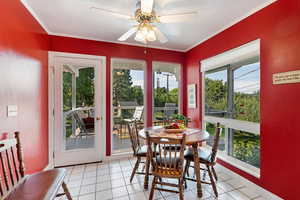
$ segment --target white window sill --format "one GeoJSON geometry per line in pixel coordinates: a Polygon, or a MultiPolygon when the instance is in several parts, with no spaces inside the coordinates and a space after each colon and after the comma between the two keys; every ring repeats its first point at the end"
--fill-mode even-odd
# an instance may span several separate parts
{"type": "MultiPolygon", "coordinates": [[[[258,168],[256,167],[239,160],[231,156],[228,156],[225,152],[219,151],[218,150],[217,157],[217,158],[245,172],[257,178],[260,178],[260,168],[258,168]]],[[[202,147],[208,150],[211,151],[211,148],[208,146],[207,146],[202,147]]]]}

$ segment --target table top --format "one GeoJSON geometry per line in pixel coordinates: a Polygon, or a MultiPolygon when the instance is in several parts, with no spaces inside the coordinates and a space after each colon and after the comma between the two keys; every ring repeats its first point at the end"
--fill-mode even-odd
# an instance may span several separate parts
{"type": "Polygon", "coordinates": [[[188,145],[200,142],[202,142],[209,139],[209,134],[207,131],[200,129],[188,128],[182,133],[167,133],[165,132],[163,127],[161,126],[155,126],[151,127],[145,128],[139,131],[139,136],[142,138],[146,139],[146,136],[145,132],[148,131],[151,138],[152,137],[172,138],[178,138],[182,137],[183,134],[186,134],[186,144],[188,145]]]}

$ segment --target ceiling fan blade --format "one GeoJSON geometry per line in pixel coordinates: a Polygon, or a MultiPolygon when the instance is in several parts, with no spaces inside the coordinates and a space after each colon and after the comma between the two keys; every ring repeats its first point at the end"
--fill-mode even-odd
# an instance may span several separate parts
{"type": "Polygon", "coordinates": [[[93,7],[95,6],[89,8],[92,10],[96,10],[101,12],[108,13],[114,16],[121,18],[131,20],[129,19],[133,19],[135,18],[129,15],[125,14],[124,14],[110,10],[97,7],[93,7]]]}
{"type": "Polygon", "coordinates": [[[153,9],[154,0],[141,0],[141,9],[142,13],[149,14],[151,14],[153,9]]]}
{"type": "Polygon", "coordinates": [[[153,27],[153,29],[158,39],[161,43],[165,43],[169,40],[168,39],[157,27],[153,27]]]}
{"type": "Polygon", "coordinates": [[[172,23],[185,22],[190,20],[194,18],[198,15],[198,11],[195,11],[191,12],[176,14],[172,14],[160,16],[158,17],[160,22],[163,23],[172,23]]]}
{"type": "Polygon", "coordinates": [[[167,6],[168,4],[173,3],[181,0],[160,0],[156,2],[159,4],[160,8],[163,8],[167,6]]]}
{"type": "Polygon", "coordinates": [[[125,41],[126,40],[136,32],[138,28],[136,27],[134,27],[130,29],[125,33],[117,40],[121,41],[125,41]]]}

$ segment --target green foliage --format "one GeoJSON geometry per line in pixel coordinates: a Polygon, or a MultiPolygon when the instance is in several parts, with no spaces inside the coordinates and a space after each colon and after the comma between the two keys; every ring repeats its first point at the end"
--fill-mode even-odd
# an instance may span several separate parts
{"type": "MultiPolygon", "coordinates": [[[[77,107],[86,106],[94,106],[94,95],[95,91],[94,82],[94,68],[84,68],[79,70],[79,75],[76,79],[76,105],[77,107]]],[[[63,72],[63,107],[64,111],[66,111],[71,110],[72,106],[72,73],[68,72],[63,72]]]]}
{"type": "Polygon", "coordinates": [[[136,100],[139,105],[143,105],[144,98],[143,98],[144,96],[143,91],[141,87],[142,86],[135,86],[131,87],[131,97],[132,95],[131,99],[136,100]]]}
{"type": "Polygon", "coordinates": [[[172,117],[172,119],[181,120],[186,120],[187,118],[187,117],[181,114],[174,114],[172,117]]]}
{"type": "Polygon", "coordinates": [[[94,106],[94,96],[95,92],[94,81],[95,74],[94,76],[94,68],[90,67],[88,68],[84,68],[79,70],[79,75],[76,79],[76,106],[78,107],[85,106],[89,107],[94,106]]]}
{"type": "Polygon", "coordinates": [[[130,70],[121,70],[117,69],[119,70],[113,70],[113,105],[116,106],[118,105],[118,102],[123,101],[130,101],[134,100],[131,91],[132,93],[132,89],[131,89],[133,82],[132,83],[132,78],[130,74],[130,70]]]}
{"type": "Polygon", "coordinates": [[[155,88],[154,91],[154,106],[157,107],[164,107],[165,105],[165,103],[174,103],[178,104],[178,88],[175,88],[168,92],[166,88],[164,87],[160,87],[162,88],[155,88]]]}
{"type": "MultiPolygon", "coordinates": [[[[234,110],[232,111],[234,114],[234,119],[260,123],[260,117],[259,96],[260,96],[259,92],[252,94],[237,92],[234,95],[234,110]]],[[[205,99],[206,105],[212,110],[223,111],[227,111],[227,84],[220,80],[214,80],[207,78],[205,80],[206,85],[205,86],[205,99]]]]}
{"type": "Polygon", "coordinates": [[[225,82],[224,84],[222,80],[214,80],[207,78],[205,78],[205,101],[207,105],[208,105],[210,109],[219,110],[223,111],[227,109],[227,85],[225,82]]]}
{"type": "Polygon", "coordinates": [[[70,110],[72,107],[72,74],[69,72],[63,72],[63,110],[66,111],[70,110]]]}
{"type": "Polygon", "coordinates": [[[235,130],[234,132],[233,147],[233,156],[238,159],[248,163],[259,168],[260,166],[260,139],[258,135],[256,135],[249,133],[235,130]]]}
{"type": "Polygon", "coordinates": [[[260,119],[260,115],[259,98],[260,95],[259,92],[258,92],[254,94],[246,94],[242,93],[238,92],[240,93],[235,93],[234,100],[234,107],[235,119],[259,123],[260,119]]]}

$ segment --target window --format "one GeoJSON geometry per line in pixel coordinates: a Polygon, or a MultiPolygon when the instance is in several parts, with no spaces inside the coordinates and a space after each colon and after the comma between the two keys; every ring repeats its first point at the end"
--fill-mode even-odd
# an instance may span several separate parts
{"type": "MultiPolygon", "coordinates": [[[[216,57],[214,61],[210,60],[202,62],[202,67],[209,66],[203,73],[204,83],[204,122],[206,129],[210,134],[213,139],[214,132],[214,124],[218,122],[223,126],[219,148],[222,154],[238,160],[234,164],[243,162],[243,166],[249,166],[249,169],[260,168],[260,134],[259,130],[260,122],[260,71],[259,50],[249,52],[245,55],[238,56],[242,49],[245,53],[245,49],[250,47],[244,46],[223,54],[228,54],[227,57],[222,54],[216,57]],[[221,62],[222,66],[217,65],[218,61],[223,61],[233,56],[235,53],[237,57],[226,62],[221,62]],[[211,63],[217,67],[212,67],[211,63]]],[[[212,138],[206,143],[212,146],[212,138]]]]}
{"type": "Polygon", "coordinates": [[[112,59],[112,101],[113,107],[112,112],[113,120],[112,143],[113,143],[112,147],[113,153],[118,153],[132,151],[130,138],[127,125],[128,121],[134,119],[140,121],[142,125],[144,118],[144,92],[145,84],[144,80],[145,72],[145,67],[146,65],[144,61],[125,59],[112,59]]]}
{"type": "Polygon", "coordinates": [[[179,113],[179,101],[180,87],[179,89],[180,81],[180,65],[175,63],[155,62],[153,64],[153,106],[154,104],[153,113],[153,120],[154,124],[159,124],[162,120],[170,117],[175,114],[179,113]]]}

